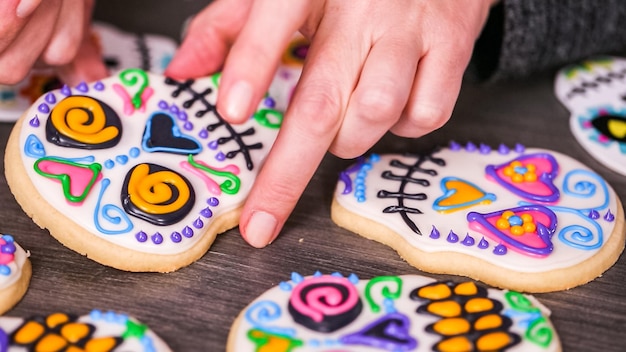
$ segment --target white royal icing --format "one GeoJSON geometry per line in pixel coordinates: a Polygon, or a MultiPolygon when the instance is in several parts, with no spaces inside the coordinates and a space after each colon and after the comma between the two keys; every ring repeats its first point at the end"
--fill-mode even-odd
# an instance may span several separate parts
{"type": "Polygon", "coordinates": [[[607,167],[621,174],[626,175],[626,101],[624,97],[626,90],[626,59],[617,57],[607,57],[590,59],[564,68],[558,73],[555,83],[555,91],[559,99],[567,108],[570,112],[570,128],[577,141],[582,145],[587,152],[607,167]]]}
{"type": "Polygon", "coordinates": [[[92,234],[120,246],[146,253],[175,254],[184,252],[192,247],[204,236],[204,232],[214,218],[241,206],[249,191],[260,167],[278,132],[278,127],[282,121],[282,114],[272,108],[273,102],[269,97],[260,103],[258,113],[266,112],[240,125],[229,125],[214,112],[217,90],[215,83],[219,76],[168,84],[163,76],[148,73],[147,92],[139,109],[133,107],[129,99],[136,91],[137,85],[125,86],[120,79],[124,72],[101,81],[53,91],[41,97],[29,110],[22,121],[19,142],[24,167],[37,192],[58,211],[92,234]],[[123,208],[121,197],[125,177],[131,168],[141,163],[152,163],[174,170],[189,181],[195,193],[195,202],[186,216],[172,225],[157,225],[128,214],[123,208]],[[108,105],[118,114],[123,126],[121,138],[118,144],[110,148],[88,150],[71,147],[62,147],[46,141],[46,123],[57,105],[75,96],[90,96],[108,105]],[[64,195],[62,185],[58,180],[40,175],[35,169],[35,163],[48,157],[61,157],[84,165],[97,163],[102,166],[101,175],[82,202],[69,202],[64,195]],[[169,117],[174,123],[169,135],[179,135],[194,142],[198,147],[191,152],[196,162],[201,162],[214,169],[226,169],[228,177],[212,174],[182,165],[188,161],[188,153],[177,154],[142,142],[150,120],[157,115],[169,117]],[[207,177],[219,185],[233,178],[234,173],[240,181],[240,189],[232,195],[208,185],[207,177]],[[190,228],[194,233],[188,237],[190,228]]]}
{"type": "MultiPolygon", "coordinates": [[[[471,143],[464,147],[454,143],[449,147],[424,156],[383,155],[372,157],[342,173],[335,192],[335,200],[349,211],[382,224],[403,238],[409,245],[426,252],[455,252],[472,256],[491,264],[518,272],[539,273],[576,265],[595,255],[610,238],[616,225],[617,199],[614,190],[597,174],[571,157],[552,151],[541,149],[525,149],[521,146],[511,149],[505,146],[493,149],[484,145],[477,146],[471,143]],[[541,212],[548,208],[557,217],[551,220],[540,213],[533,219],[552,231],[529,249],[525,247],[519,250],[505,241],[519,237],[491,232],[492,237],[469,226],[468,216],[471,212],[485,214],[526,206],[540,205],[541,212]],[[546,198],[528,199],[529,195],[516,192],[489,178],[486,171],[491,164],[498,170],[516,160],[522,160],[524,165],[539,163],[551,169],[536,169],[538,178],[545,172],[545,184],[553,185],[555,189],[543,188],[546,198]],[[554,166],[544,160],[545,155],[553,157],[554,166]],[[552,251],[545,249],[550,243],[553,247],[552,251]],[[411,224],[418,230],[413,230],[411,224]]],[[[538,240],[536,234],[525,234],[527,239],[538,240]]]]}
{"type": "Polygon", "coordinates": [[[560,351],[560,343],[556,332],[549,319],[550,312],[533,297],[510,291],[479,288],[480,293],[462,295],[454,289],[464,284],[475,285],[471,282],[462,283],[440,282],[423,276],[411,275],[377,277],[370,280],[360,280],[354,274],[344,278],[340,274],[324,275],[318,273],[314,276],[304,277],[294,273],[291,281],[282,282],[255,299],[240,315],[229,336],[229,351],[239,352],[269,350],[277,352],[298,351],[436,351],[435,345],[444,339],[458,337],[479,338],[497,330],[504,325],[495,325],[490,329],[481,330],[474,324],[480,317],[491,314],[500,316],[512,324],[503,330],[513,335],[516,343],[504,349],[508,351],[560,351]],[[487,298],[502,304],[501,309],[475,311],[473,316],[465,314],[466,309],[448,318],[470,321],[470,333],[458,331],[447,336],[428,330],[427,326],[442,320],[441,316],[423,311],[429,303],[455,300],[463,306],[470,300],[478,297],[487,298]],[[424,291],[415,291],[425,286],[438,284],[452,288],[449,296],[426,300],[424,291]],[[336,323],[341,315],[348,316],[343,323],[336,323]],[[309,317],[309,322],[301,322],[309,317]]]}

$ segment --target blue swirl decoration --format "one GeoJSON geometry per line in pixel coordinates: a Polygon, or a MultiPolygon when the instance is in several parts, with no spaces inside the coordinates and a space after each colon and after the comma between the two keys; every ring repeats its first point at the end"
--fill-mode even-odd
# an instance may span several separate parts
{"type": "Polygon", "coordinates": [[[583,250],[592,250],[600,248],[603,243],[603,233],[601,227],[594,221],[587,218],[588,223],[592,226],[588,227],[580,225],[571,225],[563,228],[559,231],[558,236],[559,240],[572,247],[583,250]]]}
{"type": "Polygon", "coordinates": [[[101,205],[103,196],[111,181],[107,178],[101,180],[101,187],[94,212],[94,224],[99,232],[109,235],[114,235],[126,233],[133,229],[133,225],[130,219],[122,209],[112,204],[101,205]],[[109,223],[119,227],[123,220],[122,228],[118,229],[105,229],[101,224],[99,220],[100,216],[109,223]]]}
{"type": "Polygon", "coordinates": [[[600,191],[602,196],[601,204],[592,204],[586,203],[587,207],[583,209],[577,209],[588,213],[591,209],[600,210],[605,209],[609,204],[609,190],[607,184],[600,176],[593,172],[588,170],[576,169],[567,173],[564,178],[562,187],[564,195],[580,198],[589,199],[596,196],[600,191]]]}
{"type": "Polygon", "coordinates": [[[282,315],[282,311],[279,305],[272,301],[259,301],[252,305],[245,313],[245,319],[253,326],[267,332],[290,336],[295,336],[296,332],[294,328],[286,328],[274,326],[271,326],[272,322],[278,320],[282,315]]]}

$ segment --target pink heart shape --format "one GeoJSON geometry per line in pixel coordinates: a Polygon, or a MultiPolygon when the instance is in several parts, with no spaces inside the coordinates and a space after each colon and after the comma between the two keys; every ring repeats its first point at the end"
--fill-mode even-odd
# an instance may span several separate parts
{"type": "Polygon", "coordinates": [[[513,193],[529,200],[550,203],[556,202],[560,197],[560,193],[553,183],[554,178],[558,175],[559,167],[556,160],[552,155],[545,153],[535,153],[521,156],[508,162],[498,165],[488,165],[486,168],[486,175],[513,193]],[[512,177],[505,174],[507,168],[511,168],[516,163],[522,165],[516,168],[522,176],[526,172],[534,172],[537,177],[533,180],[523,180],[519,182],[514,181],[512,177]]]}
{"type": "Polygon", "coordinates": [[[503,210],[484,214],[473,212],[467,214],[467,218],[470,228],[513,250],[526,255],[540,257],[544,257],[550,254],[553,250],[553,245],[550,239],[556,230],[557,222],[556,214],[551,210],[546,207],[539,205],[527,205],[503,210]],[[505,211],[510,211],[520,217],[526,214],[531,216],[536,227],[536,232],[515,235],[508,229],[499,229],[496,223],[505,211]]]}

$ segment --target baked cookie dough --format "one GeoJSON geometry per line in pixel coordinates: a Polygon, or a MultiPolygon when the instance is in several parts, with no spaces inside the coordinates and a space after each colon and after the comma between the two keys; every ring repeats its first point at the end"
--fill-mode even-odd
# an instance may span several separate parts
{"type": "Polygon", "coordinates": [[[550,312],[533,297],[516,292],[482,287],[471,281],[462,282],[440,281],[418,275],[382,276],[362,281],[355,275],[344,277],[339,274],[324,275],[320,273],[306,277],[294,272],[290,281],[285,281],[265,292],[244,309],[235,320],[228,338],[227,352],[268,351],[278,352],[299,351],[448,351],[562,351],[557,333],[549,319],[550,312]]]}
{"type": "Polygon", "coordinates": [[[16,317],[0,317],[0,351],[4,352],[33,351],[80,351],[167,352],[172,351],[164,341],[145,325],[125,314],[108,311],[94,310],[87,315],[80,316],[64,313],[53,313],[49,315],[33,316],[25,319],[16,317]]]}
{"type": "Polygon", "coordinates": [[[12,236],[4,234],[0,234],[0,315],[11,309],[14,305],[22,299],[28,288],[32,272],[30,260],[28,258],[28,254],[17,244],[12,236]]]}
{"type": "Polygon", "coordinates": [[[67,247],[102,264],[128,271],[170,272],[194,262],[206,252],[218,234],[237,226],[241,208],[282,123],[282,113],[274,108],[275,101],[267,96],[247,122],[237,125],[228,124],[217,112],[215,106],[219,76],[181,81],[136,69],[129,69],[101,81],[86,83],[49,92],[36,101],[17,122],[10,136],[5,155],[6,178],[13,194],[28,216],[67,247]]]}
{"type": "Polygon", "coordinates": [[[403,155],[369,155],[340,174],[332,205],[332,219],[339,226],[392,247],[410,264],[426,272],[462,275],[499,287],[524,292],[544,292],[568,289],[588,282],[599,276],[616,262],[624,247],[624,217],[622,205],[611,186],[600,176],[573,158],[557,152],[543,149],[527,149],[521,145],[492,148],[486,145],[451,143],[449,147],[425,153],[407,153],[403,155]]]}

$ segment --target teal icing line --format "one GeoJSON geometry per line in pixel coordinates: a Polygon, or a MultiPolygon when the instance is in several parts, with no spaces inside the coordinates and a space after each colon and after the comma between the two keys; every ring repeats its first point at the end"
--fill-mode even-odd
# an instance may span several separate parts
{"type": "Polygon", "coordinates": [[[440,181],[440,186],[444,194],[440,197],[435,200],[432,206],[434,210],[439,211],[444,211],[467,207],[476,204],[486,201],[492,201],[492,202],[496,200],[496,194],[486,192],[476,185],[468,181],[455,177],[445,177],[440,181]],[[478,199],[471,201],[454,205],[444,206],[438,205],[443,201],[448,198],[456,194],[457,189],[449,189],[444,185],[449,181],[457,181],[465,183],[469,185],[483,193],[483,196],[478,199]]]}
{"type": "Polygon", "coordinates": [[[134,226],[129,217],[125,214],[123,210],[112,204],[105,204],[102,208],[102,217],[109,222],[115,225],[120,225],[123,220],[126,224],[125,228],[117,230],[108,230],[101,226],[99,219],[99,217],[102,199],[104,193],[110,184],[110,180],[106,178],[101,180],[102,186],[99,193],[94,212],[94,224],[98,231],[108,235],[116,235],[126,233],[132,230],[134,226]],[[111,216],[110,213],[112,211],[118,214],[118,216],[111,216]]]}

